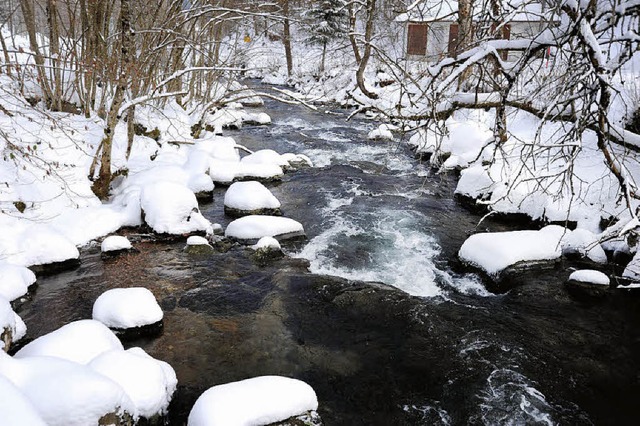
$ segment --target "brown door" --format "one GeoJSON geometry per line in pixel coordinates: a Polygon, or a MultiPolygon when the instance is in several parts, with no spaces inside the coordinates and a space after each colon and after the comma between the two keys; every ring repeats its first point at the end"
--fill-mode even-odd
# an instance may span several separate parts
{"type": "Polygon", "coordinates": [[[427,24],[412,24],[414,23],[408,25],[407,54],[412,55],[420,55],[424,56],[426,54],[427,36],[427,24]]]}

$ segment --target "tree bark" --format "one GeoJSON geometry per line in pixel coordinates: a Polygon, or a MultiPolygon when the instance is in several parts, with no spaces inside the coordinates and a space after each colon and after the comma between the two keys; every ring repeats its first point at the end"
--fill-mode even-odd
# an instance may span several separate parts
{"type": "Polygon", "coordinates": [[[49,29],[49,42],[50,46],[49,51],[51,59],[50,60],[52,66],[53,84],[53,89],[51,103],[51,108],[56,111],[62,111],[62,77],[60,60],[59,31],[57,15],[57,0],[48,0],[46,9],[47,13],[47,18],[49,29]]]}
{"type": "Polygon", "coordinates": [[[360,64],[362,59],[360,53],[357,43],[355,35],[357,20],[357,16],[353,4],[349,4],[349,39],[353,51],[357,66],[360,64]]]}
{"type": "Polygon", "coordinates": [[[289,11],[289,0],[283,0],[282,5],[284,18],[283,23],[283,44],[285,49],[285,53],[287,68],[287,73],[290,78],[293,71],[293,62],[291,42],[289,11]]]}
{"type": "Polygon", "coordinates": [[[48,106],[51,104],[52,94],[48,78],[44,66],[44,59],[40,51],[37,36],[34,10],[30,0],[20,0],[20,5],[28,35],[30,47],[34,54],[34,58],[39,81],[43,92],[43,95],[48,106]]]}
{"type": "Polygon", "coordinates": [[[365,87],[364,74],[369,59],[371,54],[371,42],[373,35],[376,6],[376,0],[367,0],[367,19],[365,31],[365,43],[362,56],[356,75],[357,84],[364,95],[372,99],[378,99],[378,95],[370,91],[365,87]]]}

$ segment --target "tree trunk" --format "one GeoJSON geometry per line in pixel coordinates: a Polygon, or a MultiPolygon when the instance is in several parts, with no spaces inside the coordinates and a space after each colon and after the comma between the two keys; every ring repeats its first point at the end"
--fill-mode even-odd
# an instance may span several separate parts
{"type": "Polygon", "coordinates": [[[351,3],[349,6],[349,38],[352,48],[356,62],[359,65],[362,59],[360,54],[355,35],[357,19],[356,12],[351,3]]]}
{"type": "Polygon", "coordinates": [[[327,47],[327,41],[324,41],[323,46],[322,54],[321,59],[320,69],[319,71],[321,75],[324,74],[325,68],[326,53],[327,47]]]}
{"type": "Polygon", "coordinates": [[[365,31],[365,44],[361,60],[356,74],[356,78],[358,86],[364,95],[372,99],[378,99],[378,95],[369,91],[365,86],[364,77],[364,73],[371,54],[371,42],[373,35],[376,6],[376,0],[367,0],[367,19],[365,31]]]}
{"type": "Polygon", "coordinates": [[[282,3],[284,19],[283,24],[283,44],[285,49],[285,53],[287,66],[287,72],[289,77],[291,77],[293,70],[293,63],[291,41],[290,27],[289,12],[289,0],[283,0],[283,5],[282,3]]]}
{"type": "Polygon", "coordinates": [[[51,108],[56,111],[62,110],[62,77],[60,61],[59,32],[57,14],[57,0],[48,0],[46,9],[47,13],[47,18],[49,29],[49,40],[50,46],[49,51],[51,59],[53,82],[53,90],[51,102],[51,108]]]}
{"type": "MultiPolygon", "coordinates": [[[[473,42],[473,30],[472,26],[473,6],[473,0],[458,0],[458,37],[455,48],[456,53],[464,50],[470,47],[473,42]]],[[[463,71],[458,80],[458,90],[463,90],[465,84],[472,72],[473,67],[468,67],[463,71]]]]}
{"type": "Polygon", "coordinates": [[[34,54],[34,58],[39,81],[42,89],[46,104],[50,105],[52,97],[49,81],[44,66],[44,59],[40,51],[37,36],[34,10],[30,0],[20,0],[20,5],[28,35],[30,47],[34,54]]]}

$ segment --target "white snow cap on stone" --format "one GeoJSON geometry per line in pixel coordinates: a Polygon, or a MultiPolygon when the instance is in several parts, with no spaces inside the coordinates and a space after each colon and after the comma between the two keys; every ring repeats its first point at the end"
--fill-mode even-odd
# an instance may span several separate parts
{"type": "Polygon", "coordinates": [[[518,262],[529,261],[554,260],[561,256],[561,240],[566,231],[565,228],[555,225],[549,225],[538,231],[517,231],[474,234],[465,241],[459,251],[459,257],[465,262],[475,265],[491,275],[496,275],[506,268],[518,262]]]}
{"type": "Polygon", "coordinates": [[[22,233],[15,249],[17,253],[8,255],[8,261],[12,263],[26,265],[41,265],[70,260],[79,258],[79,252],[74,243],[50,226],[45,224],[38,224],[31,226],[22,233]]]}
{"type": "Polygon", "coordinates": [[[186,244],[190,246],[199,245],[209,245],[209,243],[207,239],[203,237],[199,236],[191,236],[187,238],[186,244]]]}
{"type": "Polygon", "coordinates": [[[177,379],[174,370],[165,362],[154,359],[140,348],[132,348],[126,351],[118,350],[108,351],[93,359],[88,366],[95,371],[109,378],[121,386],[133,402],[139,415],[148,418],[158,414],[165,414],[177,385],[177,379]]]}
{"type": "Polygon", "coordinates": [[[14,355],[17,359],[39,356],[56,357],[72,361],[81,364],[87,364],[94,358],[104,352],[115,349],[123,350],[121,342],[112,331],[103,324],[94,320],[79,320],[66,325],[50,333],[40,337],[27,344],[14,355]]]}
{"type": "Polygon", "coordinates": [[[145,214],[145,221],[154,231],[159,233],[180,234],[207,230],[212,224],[199,212],[197,200],[193,192],[183,185],[171,182],[158,182],[144,187],[141,196],[141,206],[145,214]]]}
{"type": "Polygon", "coordinates": [[[584,256],[597,263],[607,263],[607,257],[605,251],[599,243],[597,235],[585,229],[578,228],[567,234],[563,240],[563,252],[576,252],[584,256]]]}
{"type": "Polygon", "coordinates": [[[124,250],[128,250],[132,248],[131,244],[127,237],[115,235],[105,238],[101,244],[101,252],[107,252],[124,250]]]}
{"type": "Polygon", "coordinates": [[[250,215],[235,220],[228,225],[225,232],[225,236],[244,240],[259,239],[266,236],[273,237],[288,234],[300,234],[304,233],[304,229],[301,223],[289,218],[273,216],[255,215],[250,215]]]}
{"type": "Polygon", "coordinates": [[[15,300],[28,293],[28,287],[35,283],[36,277],[34,273],[26,267],[5,263],[0,263],[0,296],[10,301],[15,300]]]}
{"type": "Polygon", "coordinates": [[[46,426],[46,424],[37,411],[35,407],[22,392],[19,388],[14,385],[11,381],[0,374],[0,395],[3,395],[0,399],[0,413],[2,420],[2,424],[14,426],[46,426]]]}
{"type": "MultiPolygon", "coordinates": [[[[123,414],[123,410],[137,419],[135,406],[122,387],[105,376],[96,372],[84,365],[63,359],[45,356],[37,356],[22,358],[13,358],[0,352],[0,373],[11,381],[33,405],[48,426],[75,426],[96,425],[101,417],[110,413],[123,414]]],[[[6,418],[1,417],[1,422],[6,418]]]]}
{"type": "Polygon", "coordinates": [[[270,149],[264,149],[256,151],[242,158],[241,163],[248,164],[271,164],[276,165],[281,167],[289,166],[288,161],[281,155],[275,151],[270,149]]]}
{"type": "Polygon", "coordinates": [[[581,282],[601,285],[608,286],[610,285],[610,280],[608,276],[600,271],[592,270],[584,269],[586,270],[578,270],[574,272],[570,275],[569,280],[581,282]]]}
{"type": "Polygon", "coordinates": [[[119,288],[108,290],[99,296],[96,300],[93,306],[93,319],[98,321],[110,328],[115,328],[124,329],[154,324],[162,320],[163,313],[152,292],[146,288],[138,287],[130,288],[119,288]]]}
{"type": "Polygon", "coordinates": [[[234,182],[226,191],[223,204],[227,207],[247,211],[262,209],[275,209],[280,208],[281,204],[275,196],[262,184],[256,181],[234,182]]]}
{"type": "Polygon", "coordinates": [[[294,416],[317,409],[318,403],[314,390],[307,384],[299,380],[276,376],[264,376],[212,387],[199,397],[191,411],[188,420],[188,426],[235,426],[264,425],[282,421],[294,416]]]}
{"type": "Polygon", "coordinates": [[[378,128],[373,130],[368,133],[368,139],[373,140],[393,140],[393,136],[392,131],[396,126],[391,126],[387,124],[381,124],[378,128]]]}
{"type": "Polygon", "coordinates": [[[281,246],[280,244],[275,238],[271,237],[262,237],[255,245],[251,246],[252,249],[257,250],[262,249],[266,249],[281,250],[281,246]]]}

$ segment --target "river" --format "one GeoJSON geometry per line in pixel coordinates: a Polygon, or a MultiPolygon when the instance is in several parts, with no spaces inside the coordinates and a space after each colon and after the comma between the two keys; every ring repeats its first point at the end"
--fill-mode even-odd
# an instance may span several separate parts
{"type": "MultiPolygon", "coordinates": [[[[455,175],[436,174],[398,142],[370,142],[365,137],[374,124],[360,119],[345,122],[348,111],[314,112],[302,107],[267,101],[265,109],[273,118],[273,125],[226,133],[250,149],[271,148],[281,152],[305,153],[317,166],[288,173],[280,183],[268,185],[282,204],[283,214],[304,224],[308,239],[282,243],[288,257],[263,267],[252,261],[251,251],[239,246],[211,256],[191,256],[183,253],[184,242],[158,241],[130,230],[130,236],[141,253],[103,262],[97,245],[83,248],[80,268],[39,279],[35,293],[18,310],[29,328],[28,338],[35,338],[75,319],[90,318],[93,301],[105,290],[116,287],[145,286],[155,294],[166,314],[161,335],[128,341],[125,346],[141,346],[153,356],[171,363],[180,382],[169,412],[169,424],[183,425],[196,398],[210,386],[260,375],[275,374],[303,379],[317,391],[322,419],[327,425],[568,424],[629,424],[636,418],[640,389],[640,300],[618,292],[596,300],[576,300],[562,286],[575,263],[566,262],[522,273],[512,279],[512,289],[502,294],[489,293],[482,278],[460,265],[455,253],[467,236],[476,231],[481,216],[467,210],[454,200],[455,175]]],[[[213,201],[200,206],[210,220],[226,225],[231,220],[223,214],[224,188],[216,188],[213,201]]],[[[487,220],[480,230],[514,230],[517,226],[487,220]]]]}

